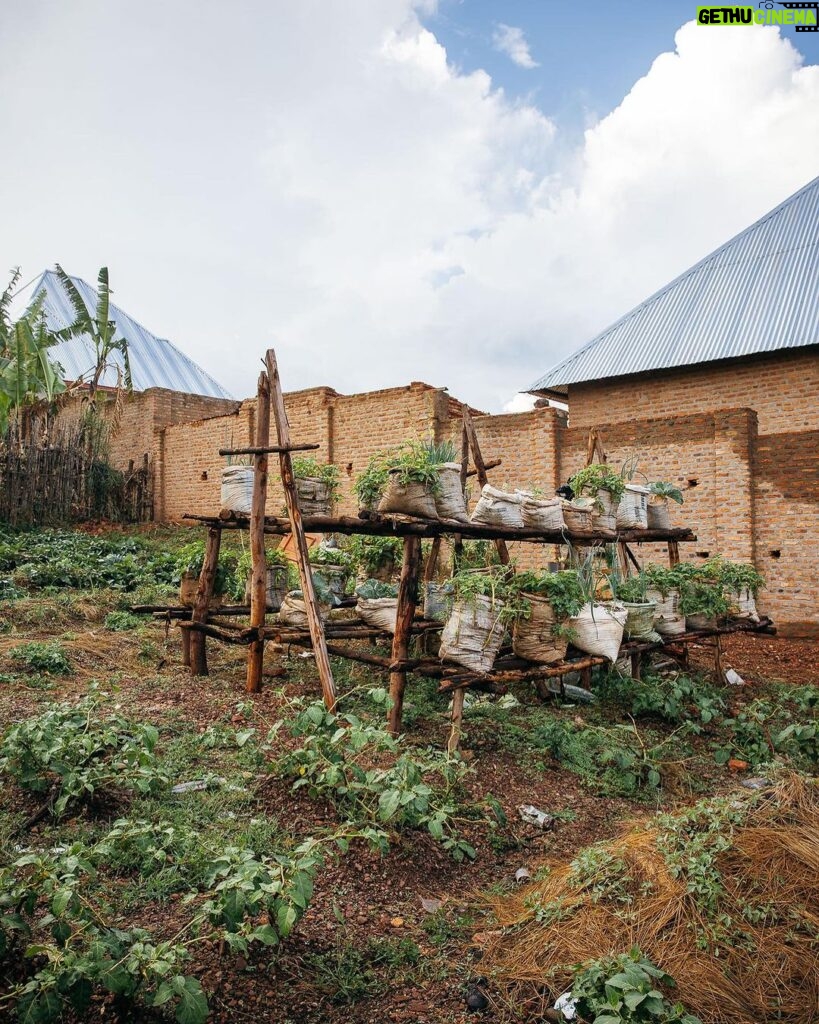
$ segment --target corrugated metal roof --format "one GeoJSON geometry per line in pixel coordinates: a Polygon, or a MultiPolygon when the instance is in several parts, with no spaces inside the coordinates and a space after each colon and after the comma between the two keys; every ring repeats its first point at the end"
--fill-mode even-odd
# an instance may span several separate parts
{"type": "Polygon", "coordinates": [[[794,195],[621,318],[533,384],[530,392],[563,389],[570,384],[815,344],[819,342],[819,178],[815,179],[794,195]]]}
{"type": "MultiPolygon", "coordinates": [[[[110,317],[117,325],[117,336],[127,339],[133,386],[136,391],[159,387],[194,394],[220,398],[232,397],[221,385],[169,341],[156,336],[118,307],[112,303],[110,307],[110,317]]],[[[75,322],[74,310],[56,274],[46,270],[39,278],[16,295],[14,308],[23,311],[41,291],[45,292],[44,309],[49,328],[55,332],[75,322]]],[[[86,335],[56,344],[50,351],[51,358],[62,366],[66,380],[73,381],[88,377],[95,366],[94,345],[86,335]]],[[[92,315],[97,301],[97,290],[81,278],[72,275],[71,278],[92,315]]],[[[105,386],[117,386],[116,366],[122,367],[121,353],[113,352],[109,359],[109,365],[99,382],[105,386]]]]}

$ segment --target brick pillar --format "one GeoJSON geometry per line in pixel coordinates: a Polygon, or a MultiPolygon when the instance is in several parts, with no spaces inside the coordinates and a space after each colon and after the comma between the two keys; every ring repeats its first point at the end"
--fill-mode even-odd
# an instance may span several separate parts
{"type": "Polygon", "coordinates": [[[714,516],[718,552],[731,559],[754,562],[755,552],[754,464],[757,434],[757,413],[749,408],[716,413],[714,417],[714,453],[715,501],[714,516]]]}

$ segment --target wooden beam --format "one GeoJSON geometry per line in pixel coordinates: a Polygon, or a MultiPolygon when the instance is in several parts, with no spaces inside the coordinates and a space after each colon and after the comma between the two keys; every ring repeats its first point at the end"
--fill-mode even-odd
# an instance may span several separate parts
{"type": "Polygon", "coordinates": [[[465,688],[462,687],[455,690],[452,696],[451,723],[450,734],[447,745],[447,751],[451,754],[455,753],[459,748],[462,732],[463,715],[465,696],[465,688]]]}
{"type": "MultiPolygon", "coordinates": [[[[464,405],[463,412],[463,428],[468,441],[479,482],[481,488],[488,483],[485,464],[483,459],[474,425],[468,407],[464,405]]],[[[510,557],[505,541],[499,538],[494,541],[501,564],[506,565],[510,564],[510,557]]]]}
{"type": "MultiPolygon", "coordinates": [[[[219,456],[250,455],[261,455],[279,453],[286,451],[290,452],[297,451],[309,451],[319,449],[320,445],[316,443],[309,444],[291,445],[286,448],[279,446],[272,446],[265,444],[260,446],[232,449],[219,449],[219,456]]],[[[257,419],[256,440],[260,440],[260,433],[257,419]]]]}
{"type": "MultiPolygon", "coordinates": [[[[292,535],[294,540],[305,608],[325,705],[330,710],[335,709],[336,699],[335,687],[324,635],[322,622],[314,589],[301,513],[298,505],[290,451],[286,450],[279,453],[280,470],[292,535]]],[[[276,425],[279,446],[287,450],[291,444],[289,424],[274,349],[268,349],[265,359],[270,386],[271,403],[276,425]]]]}
{"type": "MultiPolygon", "coordinates": [[[[407,537],[404,541],[403,560],[399,585],[396,624],[392,647],[392,661],[402,662],[407,661],[412,624],[418,599],[418,584],[421,544],[417,537],[407,537]]],[[[401,729],[404,693],[407,676],[406,670],[397,670],[390,673],[390,691],[391,705],[388,717],[390,733],[395,737],[399,735],[401,729]]]]}
{"type": "MultiPolygon", "coordinates": [[[[204,623],[207,619],[210,603],[213,595],[221,541],[221,529],[211,526],[208,530],[205,548],[205,553],[195,601],[191,616],[191,622],[204,623]]],[[[203,633],[197,632],[192,636],[190,644],[190,659],[191,675],[196,676],[208,675],[206,641],[203,633]]]]}
{"type": "MultiPolygon", "coordinates": [[[[255,439],[258,443],[258,451],[254,455],[254,476],[249,533],[249,544],[251,556],[250,615],[250,626],[256,628],[264,626],[267,600],[267,574],[264,525],[268,474],[268,459],[266,451],[269,439],[270,417],[270,389],[268,375],[263,371],[258,378],[255,439]]],[[[261,636],[251,642],[248,651],[246,691],[255,694],[261,690],[264,649],[264,640],[261,636]]]]}

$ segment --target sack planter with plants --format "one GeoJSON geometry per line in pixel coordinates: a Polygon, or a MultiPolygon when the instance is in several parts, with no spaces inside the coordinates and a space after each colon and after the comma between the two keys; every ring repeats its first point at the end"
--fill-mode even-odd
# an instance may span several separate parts
{"type": "Polygon", "coordinates": [[[440,658],[457,663],[477,673],[487,673],[491,671],[505,635],[509,615],[504,602],[508,592],[507,573],[501,570],[464,570],[452,577],[453,595],[453,608],[441,634],[440,658]]]}
{"type": "Polygon", "coordinates": [[[725,622],[729,609],[729,605],[721,581],[705,581],[696,577],[683,580],[681,587],[680,610],[686,619],[686,627],[689,631],[712,630],[725,622]]]}
{"type": "Polygon", "coordinates": [[[566,627],[571,630],[571,642],[574,647],[588,654],[603,657],[612,662],[616,661],[621,644],[628,614],[623,605],[613,602],[605,605],[589,602],[582,607],[578,613],[567,620],[566,627]]]}
{"type": "Polygon", "coordinates": [[[450,581],[439,583],[432,581],[425,584],[424,591],[423,613],[425,620],[445,622],[451,613],[453,599],[453,587],[450,581]]]}
{"type": "MultiPolygon", "coordinates": [[[[302,629],[307,629],[309,624],[302,590],[293,590],[286,595],[279,610],[279,622],[302,629]]],[[[313,573],[312,578],[320,618],[323,622],[328,616],[332,608],[337,605],[337,600],[322,579],[313,573]]]]}
{"type": "Polygon", "coordinates": [[[564,518],[563,500],[557,497],[546,500],[527,492],[518,492],[521,499],[522,520],[524,527],[546,531],[562,531],[566,529],[567,525],[564,518]]]}
{"type": "Polygon", "coordinates": [[[642,573],[638,575],[615,580],[614,589],[617,600],[622,604],[627,613],[624,631],[628,639],[636,639],[652,642],[659,642],[662,638],[653,626],[656,613],[656,602],[648,598],[648,577],[642,573]]]}
{"type": "MultiPolygon", "coordinates": [[[[386,488],[378,506],[379,513],[392,513],[433,520],[438,517],[438,502],[446,511],[458,510],[457,505],[452,506],[453,496],[452,486],[454,481],[451,468],[445,468],[454,453],[451,445],[437,445],[414,441],[406,443],[392,453],[388,460],[386,488]],[[447,493],[442,492],[442,479],[446,482],[447,493]]],[[[460,489],[460,480],[458,475],[458,489],[460,489]]]]}
{"type": "Polygon", "coordinates": [[[394,634],[396,626],[398,600],[397,602],[398,587],[372,578],[356,588],[357,603],[356,610],[363,621],[373,627],[394,634]]]}
{"type": "Polygon", "coordinates": [[[650,484],[649,489],[650,495],[647,508],[647,524],[649,529],[666,531],[671,529],[669,505],[670,500],[680,505],[684,502],[681,490],[676,486],[670,483],[658,481],[650,484]]]}
{"type": "Polygon", "coordinates": [[[330,464],[322,464],[312,458],[297,458],[292,461],[298,507],[303,516],[318,515],[330,515],[336,500],[339,477],[337,466],[330,464]]]}
{"type": "Polygon", "coordinates": [[[653,627],[662,637],[673,637],[686,633],[685,615],[679,611],[680,593],[680,576],[674,570],[661,565],[649,564],[644,569],[647,581],[646,599],[655,603],[653,627]]]}
{"type": "Polygon", "coordinates": [[[395,575],[402,559],[403,545],[402,539],[397,537],[363,536],[355,536],[350,539],[346,549],[349,554],[362,582],[369,579],[375,579],[387,582],[395,575]]]}
{"type": "MultiPolygon", "coordinates": [[[[274,612],[279,610],[289,588],[290,563],[284,554],[277,548],[269,548],[265,550],[266,572],[266,608],[274,612]]],[[[252,562],[249,550],[240,556],[237,567],[237,582],[245,581],[241,594],[237,591],[235,595],[237,599],[243,597],[245,604],[249,604],[251,600],[251,590],[252,562]]]]}
{"type": "Polygon", "coordinates": [[[583,590],[576,572],[570,570],[553,573],[545,572],[528,572],[517,574],[510,582],[509,611],[515,615],[512,642],[513,651],[519,657],[541,664],[550,664],[564,659],[572,633],[566,625],[568,619],[579,612],[584,602],[583,590]]]}
{"type": "Polygon", "coordinates": [[[566,527],[570,532],[577,533],[591,532],[593,528],[592,523],[593,510],[591,500],[583,498],[570,501],[563,499],[562,504],[562,514],[566,527]]]}
{"type": "Polygon", "coordinates": [[[617,507],[615,520],[617,529],[621,530],[636,529],[645,529],[648,525],[648,502],[649,488],[628,482],[617,507]]]}
{"type": "Polygon", "coordinates": [[[722,582],[729,605],[728,615],[733,619],[748,620],[755,623],[761,621],[756,606],[756,598],[760,589],[765,586],[765,580],[752,564],[728,561],[717,557],[706,562],[701,569],[705,575],[714,575],[722,582]]]}
{"type": "MultiPolygon", "coordinates": [[[[193,607],[196,601],[199,579],[204,561],[205,549],[204,541],[196,541],[183,546],[178,552],[175,567],[180,586],[179,595],[180,603],[185,607],[193,607]]],[[[229,555],[221,554],[218,562],[214,582],[214,588],[209,607],[213,609],[220,607],[223,602],[224,595],[230,592],[235,586],[235,560],[229,555]]]]}
{"type": "Polygon", "coordinates": [[[617,509],[626,487],[625,481],[621,473],[615,471],[608,465],[601,463],[595,463],[583,468],[570,478],[569,484],[576,496],[592,498],[592,529],[615,531],[617,509]]]}
{"type": "Polygon", "coordinates": [[[345,551],[339,548],[326,546],[322,544],[310,551],[309,557],[314,577],[322,579],[333,596],[340,600],[344,597],[353,574],[351,556],[345,551]]]}

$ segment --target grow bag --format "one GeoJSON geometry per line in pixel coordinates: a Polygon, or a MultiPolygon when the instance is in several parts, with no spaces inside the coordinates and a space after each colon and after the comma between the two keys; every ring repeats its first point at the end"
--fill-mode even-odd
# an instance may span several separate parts
{"type": "Polygon", "coordinates": [[[330,515],[332,508],[331,488],[328,483],[318,478],[313,477],[295,478],[295,484],[298,508],[304,516],[316,515],[330,515]]]}
{"type": "Polygon", "coordinates": [[[489,597],[479,595],[469,602],[456,602],[442,632],[440,650],[440,657],[457,663],[477,673],[487,673],[491,670],[503,640],[505,630],[499,620],[503,605],[499,602],[493,602],[489,597]]]}
{"type": "Polygon", "coordinates": [[[350,572],[346,567],[327,564],[316,564],[311,566],[311,570],[314,577],[320,577],[324,582],[331,593],[340,600],[344,597],[350,576],[350,572]]]}
{"type": "Polygon", "coordinates": [[[647,528],[648,522],[647,514],[649,489],[638,485],[628,484],[616,510],[616,525],[618,529],[642,529],[647,528]]]}
{"type": "Polygon", "coordinates": [[[564,521],[567,529],[571,532],[588,532],[592,530],[592,511],[590,506],[570,501],[562,501],[562,512],[564,521]]]}
{"type": "Polygon", "coordinates": [[[251,511],[254,475],[254,468],[246,466],[231,466],[222,470],[221,477],[221,507],[237,514],[250,515],[251,511]]]}
{"type": "Polygon", "coordinates": [[[563,499],[557,497],[547,500],[537,499],[529,495],[522,495],[521,505],[523,525],[528,528],[550,531],[563,531],[567,525],[564,519],[563,499]]]}
{"type": "Polygon", "coordinates": [[[429,582],[425,584],[423,611],[424,619],[443,622],[448,618],[451,611],[453,600],[452,596],[453,592],[452,584],[448,582],[444,583],[429,582]]]}
{"type": "Polygon", "coordinates": [[[406,485],[401,483],[399,479],[400,471],[396,469],[389,472],[389,479],[385,493],[380,502],[378,508],[379,513],[394,513],[426,519],[435,519],[437,515],[435,497],[424,484],[416,481],[410,481],[406,485]]]}
{"type": "Polygon", "coordinates": [[[359,597],[356,606],[356,610],[364,622],[371,626],[394,634],[396,626],[398,599],[389,597],[368,599],[359,597]]]}
{"type": "Polygon", "coordinates": [[[670,637],[682,635],[686,630],[686,617],[679,612],[679,603],[680,597],[678,589],[671,589],[665,596],[658,590],[649,589],[646,594],[647,599],[655,603],[655,609],[653,623],[654,628],[661,636],[670,637]]]}
{"type": "Polygon", "coordinates": [[[464,493],[461,484],[461,467],[459,463],[446,463],[438,468],[439,488],[438,493],[434,494],[434,499],[437,516],[441,519],[448,519],[463,522],[469,522],[464,493]]]}
{"type": "Polygon", "coordinates": [[[624,632],[631,639],[638,639],[653,642],[661,641],[661,637],[654,627],[654,619],[657,605],[652,601],[644,602],[623,602],[627,615],[624,632]]]}
{"type": "Polygon", "coordinates": [[[669,504],[668,499],[656,499],[647,505],[647,524],[649,529],[666,531],[671,529],[671,524],[669,504]]]}
{"type": "MultiPolygon", "coordinates": [[[[279,612],[280,622],[299,628],[308,628],[308,621],[305,602],[301,597],[291,592],[287,594],[282,602],[279,612]]],[[[325,619],[329,609],[319,603],[318,607],[321,620],[325,619]]]]}
{"type": "MultiPolygon", "coordinates": [[[[287,593],[287,566],[276,565],[266,567],[266,605],[268,610],[278,611],[287,593]]],[[[251,597],[251,578],[249,575],[245,590],[245,603],[250,605],[251,597]]]]}
{"type": "Polygon", "coordinates": [[[481,496],[471,516],[471,522],[495,526],[515,528],[523,528],[522,504],[519,495],[501,491],[487,484],[482,489],[481,496]]]}
{"type": "Polygon", "coordinates": [[[591,522],[593,530],[606,530],[615,531],[617,523],[616,516],[618,503],[608,490],[602,489],[597,492],[594,502],[591,507],[592,513],[591,522]]]}
{"type": "Polygon", "coordinates": [[[516,620],[513,632],[512,645],[514,653],[520,657],[541,664],[549,664],[562,660],[565,656],[568,646],[568,640],[554,633],[557,622],[550,600],[541,595],[523,593],[522,597],[529,602],[531,609],[529,617],[516,620]]]}
{"type": "Polygon", "coordinates": [[[760,619],[757,609],[753,592],[750,588],[744,587],[737,592],[731,595],[730,604],[730,617],[737,619],[748,620],[755,623],[759,623],[760,619]]]}
{"type": "Polygon", "coordinates": [[[616,661],[622,640],[627,613],[622,605],[585,604],[577,615],[568,619],[566,624],[569,629],[573,630],[572,644],[580,650],[592,655],[601,656],[613,662],[616,661]]]}
{"type": "Polygon", "coordinates": [[[710,616],[703,614],[691,614],[685,616],[686,629],[690,631],[712,630],[718,627],[719,621],[717,616],[710,616]]]}

